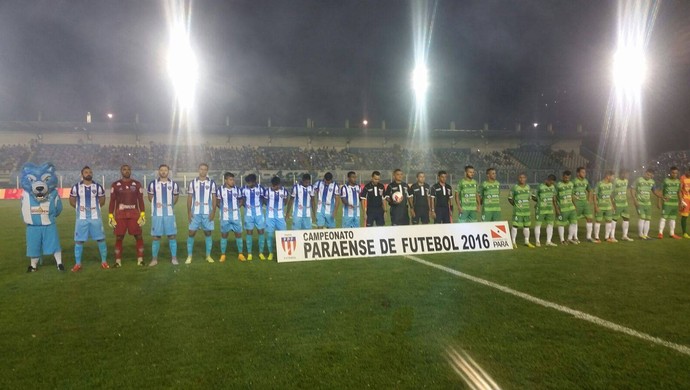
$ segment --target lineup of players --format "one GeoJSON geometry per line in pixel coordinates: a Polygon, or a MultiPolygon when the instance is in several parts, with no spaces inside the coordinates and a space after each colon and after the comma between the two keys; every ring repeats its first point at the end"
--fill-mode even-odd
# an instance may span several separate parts
{"type": "MultiPolygon", "coordinates": [[[[485,180],[478,185],[473,166],[467,166],[455,190],[447,183],[448,173],[439,170],[434,185],[427,184],[424,172],[416,173],[416,182],[411,185],[403,181],[403,171],[396,168],[388,185],[381,184],[381,172],[374,171],[369,182],[362,186],[358,185],[356,172],[348,172],[346,183],[338,184],[330,172],[313,184],[311,176],[306,174],[289,190],[283,186],[280,178],[274,177],[267,188],[258,184],[256,174],[248,174],[240,184],[233,173],[226,172],[220,185],[208,176],[209,165],[202,163],[195,178],[187,186],[188,235],[186,264],[192,264],[196,232],[202,229],[205,243],[204,259],[210,263],[216,262],[211,256],[216,215],[220,214],[220,262],[225,262],[229,236],[234,236],[239,261],[253,261],[255,231],[258,238],[258,257],[262,260],[274,260],[275,231],[287,230],[290,219],[292,229],[335,228],[338,209],[342,209],[341,228],[358,228],[363,214],[365,227],[384,226],[387,214],[391,225],[450,223],[456,207],[459,223],[502,221],[501,188],[495,168],[487,169],[485,180]]],[[[532,248],[541,246],[541,227],[545,225],[545,246],[558,246],[553,242],[554,226],[557,227],[560,245],[579,244],[578,220],[585,219],[586,240],[593,243],[616,242],[616,228],[620,221],[623,241],[633,241],[629,236],[630,213],[634,210],[638,217],[637,237],[649,240],[651,209],[655,199],[657,207],[662,210],[657,238],[663,238],[667,224],[670,238],[680,239],[675,230],[676,220],[680,213],[682,236],[688,239],[687,219],[690,214],[690,166],[680,178],[677,167],[671,168],[666,178],[658,185],[653,181],[654,171],[650,169],[632,183],[628,180],[629,172],[624,170],[615,175],[611,170],[594,186],[590,185],[584,168],[579,167],[575,173],[565,170],[559,179],[552,174],[536,187],[528,185],[526,174],[519,174],[515,185],[511,187],[507,199],[511,207],[511,237],[516,248],[518,232],[522,230],[525,246],[532,248]],[[534,244],[529,240],[532,226],[535,238],[534,244]]],[[[172,263],[177,265],[177,228],[174,210],[180,195],[179,185],[170,178],[170,168],[164,164],[158,168],[158,177],[144,189],[141,183],[131,178],[131,168],[125,164],[120,169],[122,178],[111,184],[108,221],[116,237],[114,267],[122,266],[122,246],[126,233],[135,237],[138,265],[144,265],[144,247],[141,228],[146,222],[144,195],[145,190],[151,205],[151,266],[157,265],[162,237],[167,237],[172,263]]],[[[70,203],[77,211],[75,230],[75,272],[81,269],[83,245],[90,238],[97,241],[102,268],[109,268],[101,210],[106,200],[104,188],[93,180],[93,172],[88,166],[81,170],[82,181],[71,188],[70,203]]]]}

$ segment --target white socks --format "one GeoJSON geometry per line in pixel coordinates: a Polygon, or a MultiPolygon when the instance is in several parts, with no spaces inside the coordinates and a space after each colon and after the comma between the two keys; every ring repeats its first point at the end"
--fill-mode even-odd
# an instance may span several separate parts
{"type": "Polygon", "coordinates": [[[517,228],[513,227],[511,229],[512,241],[515,246],[516,244],[517,228]]]}
{"type": "Polygon", "coordinates": [[[62,264],[62,256],[61,258],[62,253],[60,252],[55,252],[54,255],[57,265],[58,265],[62,264]]]}
{"type": "Polygon", "coordinates": [[[676,221],[674,218],[673,220],[669,220],[669,225],[670,235],[675,235],[675,229],[676,221]]]}
{"type": "MultiPolygon", "coordinates": [[[[599,240],[601,224],[597,222],[597,223],[594,224],[594,238],[598,240],[599,240]]],[[[588,225],[588,239],[591,239],[591,230],[588,225]]]]}
{"type": "Polygon", "coordinates": [[[592,233],[593,223],[591,222],[587,222],[586,225],[586,237],[587,239],[591,239],[592,237],[592,233]]]}
{"type": "Polygon", "coordinates": [[[611,224],[611,229],[610,237],[613,239],[615,239],[615,235],[616,227],[617,222],[616,221],[612,221],[611,224]]]}
{"type": "Polygon", "coordinates": [[[35,257],[37,258],[32,258],[30,259],[31,267],[35,269],[36,269],[38,264],[39,258],[35,257]]]}
{"type": "Polygon", "coordinates": [[[622,236],[624,237],[628,237],[629,224],[629,220],[624,220],[622,223],[622,236]]]}
{"type": "Polygon", "coordinates": [[[607,222],[605,226],[605,235],[604,239],[614,238],[610,235],[612,234],[612,230],[613,222],[607,222]]]}
{"type": "MultiPolygon", "coordinates": [[[[529,241],[530,234],[530,230],[528,227],[524,227],[526,228],[523,228],[523,234],[525,238],[525,243],[526,245],[529,241]]],[[[515,245],[516,243],[518,229],[512,226],[511,231],[513,244],[515,245]]]]}
{"type": "Polygon", "coordinates": [[[565,227],[563,226],[558,226],[558,231],[560,239],[561,242],[565,241],[564,235],[565,229],[565,227]]]}
{"type": "Polygon", "coordinates": [[[552,241],[553,231],[553,225],[548,224],[546,228],[546,242],[549,243],[552,241]]]}
{"type": "Polygon", "coordinates": [[[577,224],[571,224],[569,225],[568,234],[568,239],[571,240],[577,240],[577,224]]]}
{"type": "Polygon", "coordinates": [[[530,233],[530,229],[526,227],[524,228],[523,229],[523,233],[525,240],[525,244],[528,244],[529,242],[530,233]]]}
{"type": "Polygon", "coordinates": [[[650,222],[649,220],[645,220],[644,223],[644,236],[648,236],[650,228],[650,222]]]}
{"type": "Polygon", "coordinates": [[[662,217],[659,222],[659,234],[663,234],[665,227],[666,223],[666,219],[662,217]]]}
{"type": "Polygon", "coordinates": [[[642,237],[646,236],[645,235],[644,230],[645,225],[645,221],[641,219],[638,222],[638,234],[642,237]]]}
{"type": "Polygon", "coordinates": [[[535,224],[534,231],[535,240],[538,244],[540,241],[540,234],[541,224],[537,224],[536,226],[535,224]]]}

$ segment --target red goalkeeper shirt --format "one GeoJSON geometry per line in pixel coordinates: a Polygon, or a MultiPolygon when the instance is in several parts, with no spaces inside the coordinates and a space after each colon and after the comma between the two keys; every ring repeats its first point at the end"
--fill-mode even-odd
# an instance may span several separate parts
{"type": "Polygon", "coordinates": [[[109,213],[114,214],[116,219],[125,219],[129,218],[138,219],[141,212],[145,211],[143,196],[143,187],[139,181],[121,179],[111,184],[111,194],[109,206],[109,213]]]}

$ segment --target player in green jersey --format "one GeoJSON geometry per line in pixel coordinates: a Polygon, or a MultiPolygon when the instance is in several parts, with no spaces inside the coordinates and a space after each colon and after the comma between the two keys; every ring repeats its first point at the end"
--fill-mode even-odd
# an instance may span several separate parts
{"type": "MultiPolygon", "coordinates": [[[[576,170],[576,177],[572,180],[573,186],[573,202],[575,203],[577,219],[586,218],[586,239],[590,242],[595,242],[592,238],[593,222],[593,217],[594,217],[591,206],[593,196],[592,189],[586,176],[586,171],[584,167],[578,167],[576,170]]],[[[577,224],[576,226],[575,236],[577,240],[577,224]]]]}
{"type": "Polygon", "coordinates": [[[618,242],[611,236],[611,232],[613,225],[613,217],[615,206],[613,199],[613,187],[614,171],[606,171],[604,177],[596,186],[594,192],[594,208],[595,212],[594,237],[594,242],[600,243],[600,230],[602,221],[605,222],[605,230],[604,239],[609,242],[618,242]]]}
{"type": "Polygon", "coordinates": [[[670,238],[679,239],[683,238],[675,234],[676,219],[679,211],[679,195],[681,183],[679,179],[679,172],[677,167],[674,166],[670,168],[669,176],[662,181],[661,191],[654,191],[658,198],[657,207],[662,210],[662,215],[659,222],[659,229],[658,238],[663,240],[663,234],[667,220],[668,221],[670,238]]]}
{"type": "Polygon", "coordinates": [[[532,196],[532,200],[536,201],[535,208],[535,217],[536,217],[534,230],[535,240],[535,246],[540,248],[540,234],[542,221],[546,223],[546,246],[558,246],[552,242],[553,229],[555,218],[554,204],[553,200],[555,195],[556,190],[554,184],[557,179],[555,175],[551,174],[547,178],[544,183],[540,183],[536,191],[532,196]]]}
{"type": "Polygon", "coordinates": [[[577,216],[574,202],[573,201],[573,184],[570,180],[572,174],[570,170],[563,171],[562,180],[555,185],[556,189],[556,195],[554,198],[554,207],[558,222],[558,230],[562,246],[568,243],[575,244],[580,243],[577,237],[577,216]],[[565,240],[564,235],[565,225],[568,225],[568,241],[565,240]]]}
{"type": "Polygon", "coordinates": [[[631,189],[633,202],[638,214],[638,234],[641,239],[650,239],[648,235],[650,227],[651,213],[651,195],[654,190],[655,183],[653,177],[655,172],[651,169],[647,169],[643,177],[639,177],[631,189]]]}
{"type": "Polygon", "coordinates": [[[479,196],[482,207],[482,221],[485,222],[501,221],[500,192],[500,184],[496,179],[497,174],[495,168],[488,168],[486,172],[487,178],[486,180],[482,181],[479,191],[479,196]]]}
{"type": "Polygon", "coordinates": [[[477,222],[477,217],[479,213],[479,209],[480,205],[479,201],[479,197],[477,189],[477,182],[473,179],[475,172],[474,167],[470,165],[465,167],[465,177],[458,182],[455,200],[459,215],[459,222],[477,222]]]}
{"type": "Polygon", "coordinates": [[[626,241],[633,241],[633,239],[628,237],[629,225],[629,219],[630,217],[628,209],[628,190],[629,184],[628,179],[629,171],[624,169],[619,172],[619,177],[613,180],[614,193],[613,194],[615,207],[613,217],[611,237],[615,240],[615,234],[617,222],[620,218],[621,220],[622,237],[621,240],[626,241]]]}
{"type": "Polygon", "coordinates": [[[530,248],[536,247],[529,242],[531,221],[531,214],[529,202],[531,197],[531,191],[530,186],[526,184],[527,178],[525,174],[521,173],[518,177],[518,184],[512,187],[510,193],[508,200],[513,207],[512,229],[511,229],[513,245],[517,249],[517,242],[516,244],[518,228],[522,228],[524,237],[525,245],[530,248]]]}

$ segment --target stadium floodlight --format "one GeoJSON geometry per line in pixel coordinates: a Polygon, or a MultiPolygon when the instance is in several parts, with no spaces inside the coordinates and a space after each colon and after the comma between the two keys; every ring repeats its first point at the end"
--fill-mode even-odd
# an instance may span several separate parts
{"type": "Polygon", "coordinates": [[[624,47],[617,50],[613,57],[613,79],[614,85],[618,88],[634,90],[641,87],[644,82],[647,70],[644,54],[642,48],[624,47]]]}
{"type": "Polygon", "coordinates": [[[109,119],[113,119],[114,115],[111,113],[107,113],[107,118],[109,119]]]}
{"type": "Polygon", "coordinates": [[[198,65],[196,57],[191,45],[188,32],[184,26],[177,26],[171,33],[168,51],[167,62],[167,69],[173,85],[177,99],[183,107],[189,107],[193,101],[198,75],[198,65]]]}
{"type": "Polygon", "coordinates": [[[418,64],[414,69],[411,76],[412,84],[412,88],[418,100],[423,99],[427,91],[429,85],[428,76],[428,71],[427,67],[423,64],[418,64]]]}
{"type": "Polygon", "coordinates": [[[534,128],[538,127],[539,124],[536,122],[534,122],[533,125],[534,128]]]}
{"type": "Polygon", "coordinates": [[[362,123],[364,125],[362,126],[367,126],[368,124],[368,120],[364,119],[362,123]]]}

